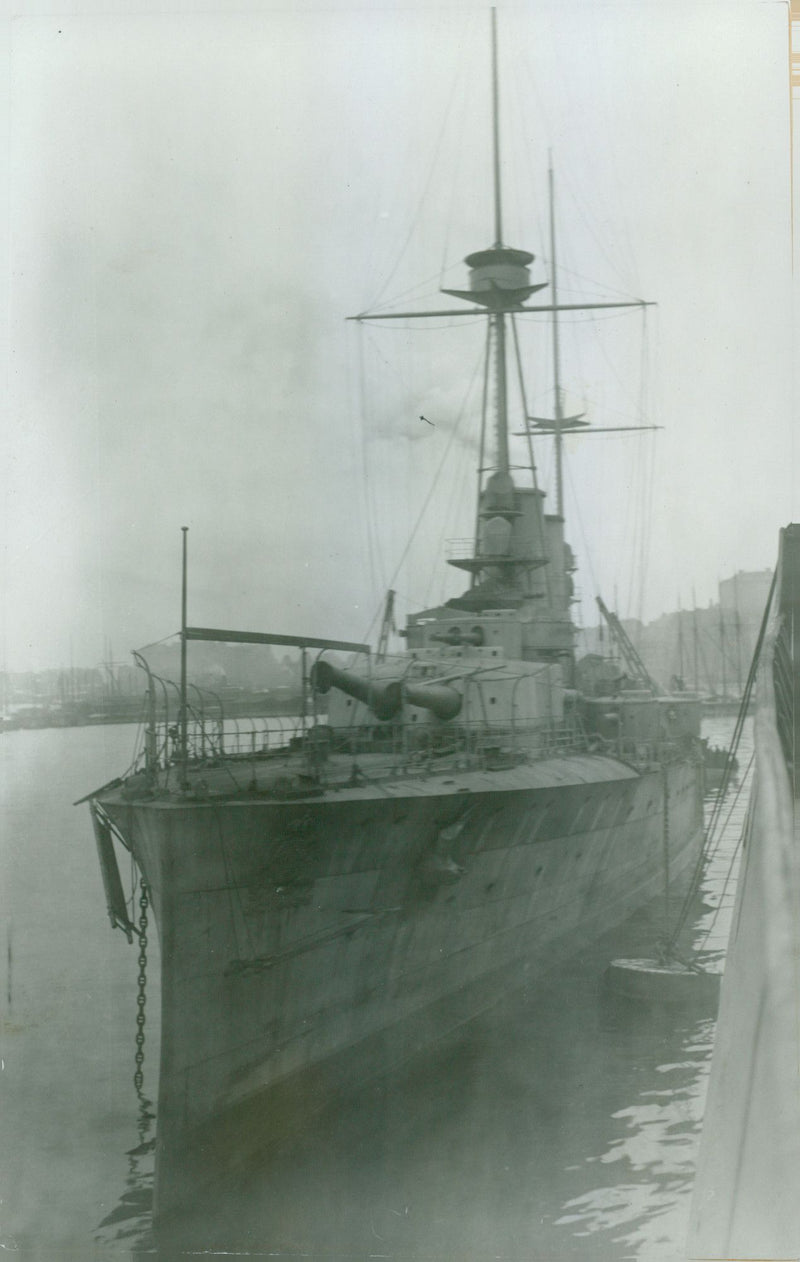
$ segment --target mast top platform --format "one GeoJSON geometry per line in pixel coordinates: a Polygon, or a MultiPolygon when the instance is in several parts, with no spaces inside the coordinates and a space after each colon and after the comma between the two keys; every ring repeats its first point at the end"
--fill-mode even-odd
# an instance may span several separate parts
{"type": "Polygon", "coordinates": [[[494,246],[470,254],[465,259],[466,264],[472,269],[500,263],[514,264],[525,267],[534,261],[535,255],[526,250],[503,246],[494,246]]]}
{"type": "Polygon", "coordinates": [[[544,283],[531,284],[529,268],[535,257],[530,251],[504,246],[495,246],[469,254],[464,260],[469,268],[469,290],[444,289],[444,293],[497,310],[513,307],[520,307],[532,294],[545,287],[544,283]]]}

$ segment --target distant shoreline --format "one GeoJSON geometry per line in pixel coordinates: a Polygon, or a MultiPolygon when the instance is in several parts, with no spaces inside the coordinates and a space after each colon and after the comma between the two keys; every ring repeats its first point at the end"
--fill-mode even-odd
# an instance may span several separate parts
{"type": "MultiPolygon", "coordinates": [[[[57,708],[34,705],[19,707],[16,713],[0,717],[0,733],[8,731],[71,728],[105,725],[140,724],[146,720],[145,697],[135,697],[101,707],[92,705],[57,708]]],[[[291,695],[272,696],[259,694],[223,698],[221,712],[225,719],[258,718],[300,718],[301,694],[293,691],[291,695]]],[[[221,711],[217,706],[206,711],[206,719],[217,719],[221,711]]],[[[163,707],[159,706],[155,715],[160,722],[168,718],[163,707]]],[[[174,720],[176,716],[171,710],[169,718],[174,720]]]]}

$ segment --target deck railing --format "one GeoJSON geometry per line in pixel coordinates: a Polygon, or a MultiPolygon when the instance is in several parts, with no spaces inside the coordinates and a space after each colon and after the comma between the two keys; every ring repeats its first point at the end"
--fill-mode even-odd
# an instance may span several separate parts
{"type": "MultiPolygon", "coordinates": [[[[218,694],[191,685],[186,720],[187,765],[194,773],[222,764],[245,771],[249,785],[255,785],[259,766],[295,753],[304,756],[304,775],[320,786],[342,781],[341,755],[346,755],[356,767],[358,759],[368,757],[366,779],[433,773],[442,768],[497,769],[568,754],[605,753],[640,768],[678,753],[677,745],[605,739],[586,733],[576,715],[559,721],[516,721],[508,727],[476,721],[453,724],[398,722],[334,728],[309,716],[226,717],[218,694]]],[[[181,753],[180,698],[175,684],[149,673],[149,714],[140,766],[156,787],[177,787],[181,753]]]]}

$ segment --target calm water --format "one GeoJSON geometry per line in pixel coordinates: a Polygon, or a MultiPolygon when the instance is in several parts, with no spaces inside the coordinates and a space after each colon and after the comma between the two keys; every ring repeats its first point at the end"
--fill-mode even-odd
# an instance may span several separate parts
{"type": "MultiPolygon", "coordinates": [[[[327,1258],[626,1259],[657,1262],[681,1257],[713,1029],[713,1011],[642,1009],[606,996],[591,958],[563,970],[535,994],[506,1002],[452,1045],[411,1066],[388,1085],[370,1085],[340,1105],[269,1166],[254,1169],[214,1204],[206,1198],[193,1217],[191,1241],[197,1248],[327,1258]]],[[[3,1133],[0,1244],[26,1258],[122,1258],[151,1248],[148,1210],[152,1173],[152,1125],[133,1087],[137,950],[109,928],[88,812],[71,802],[125,769],[132,755],[133,726],[6,733],[0,736],[4,985],[2,1032],[3,1133]]],[[[691,927],[696,944],[714,952],[723,948],[733,887],[728,875],[747,794],[729,793],[723,839],[711,860],[691,927]]],[[[650,954],[660,929],[660,907],[641,914],[606,944],[617,954],[650,954]]],[[[151,928],[144,1097],[155,1097],[157,1054],[157,944],[151,928]]],[[[715,744],[726,741],[734,720],[717,720],[705,730],[715,744]]]]}

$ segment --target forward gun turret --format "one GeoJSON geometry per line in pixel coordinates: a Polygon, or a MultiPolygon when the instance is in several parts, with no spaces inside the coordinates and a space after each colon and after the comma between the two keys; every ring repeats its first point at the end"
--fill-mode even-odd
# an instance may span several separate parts
{"type": "Polygon", "coordinates": [[[318,661],[311,670],[311,683],[317,691],[324,694],[334,687],[366,705],[379,720],[393,719],[400,712],[403,702],[429,710],[437,718],[444,721],[455,718],[462,708],[463,698],[458,690],[444,683],[427,683],[396,678],[371,680],[355,673],[339,669],[325,661],[318,661]]]}

